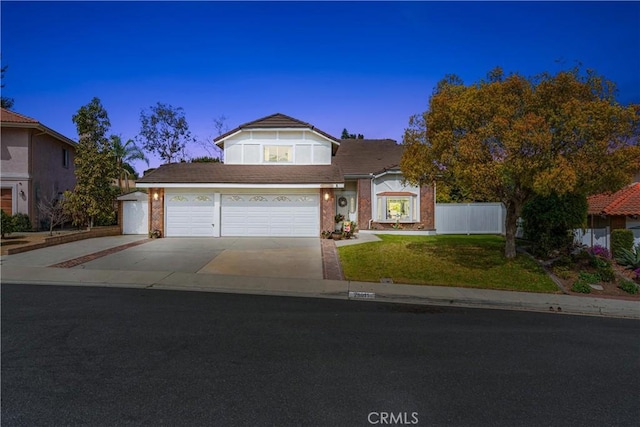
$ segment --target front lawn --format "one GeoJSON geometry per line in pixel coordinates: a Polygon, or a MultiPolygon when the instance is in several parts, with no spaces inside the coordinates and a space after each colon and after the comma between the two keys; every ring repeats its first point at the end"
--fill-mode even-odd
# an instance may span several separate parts
{"type": "Polygon", "coordinates": [[[537,263],[527,256],[520,253],[514,260],[507,260],[504,256],[504,238],[499,236],[485,235],[467,236],[463,235],[413,236],[378,235],[383,241],[370,243],[345,246],[338,248],[344,274],[347,280],[378,282],[383,278],[391,278],[394,283],[437,285],[540,292],[557,292],[558,288],[537,263]]]}

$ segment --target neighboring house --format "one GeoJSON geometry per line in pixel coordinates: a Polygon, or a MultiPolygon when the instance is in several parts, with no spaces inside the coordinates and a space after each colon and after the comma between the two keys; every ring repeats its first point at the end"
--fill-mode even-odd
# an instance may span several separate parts
{"type": "Polygon", "coordinates": [[[1,209],[11,215],[18,213],[28,214],[34,228],[40,228],[37,205],[41,199],[51,200],[57,198],[66,190],[73,190],[75,185],[74,162],[76,143],[70,139],[51,129],[36,120],[2,108],[0,116],[1,137],[0,141],[1,149],[0,177],[1,185],[1,209]]]}
{"type": "Polygon", "coordinates": [[[640,182],[635,182],[614,193],[606,193],[595,195],[588,197],[588,227],[595,228],[600,228],[609,227],[611,230],[625,228],[640,228],[640,182]]]}
{"type": "Polygon", "coordinates": [[[214,141],[224,152],[225,163],[178,163],[162,165],[137,181],[137,188],[147,188],[149,196],[149,230],[160,230],[163,236],[282,236],[317,237],[321,231],[334,231],[334,218],[338,212],[356,222],[360,229],[396,227],[431,230],[434,225],[434,193],[431,187],[421,188],[405,184],[398,168],[403,147],[390,140],[340,140],[316,128],[312,125],[282,114],[274,114],[245,124],[218,137],[214,141]]]}

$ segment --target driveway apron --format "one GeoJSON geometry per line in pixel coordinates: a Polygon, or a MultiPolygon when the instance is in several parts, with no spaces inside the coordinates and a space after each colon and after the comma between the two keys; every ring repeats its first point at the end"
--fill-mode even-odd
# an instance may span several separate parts
{"type": "MultiPolygon", "coordinates": [[[[151,271],[165,271],[191,273],[287,278],[322,279],[323,273],[320,240],[316,238],[165,238],[157,239],[85,262],[72,268],[94,270],[151,271]]],[[[87,241],[70,243],[64,254],[58,250],[57,256],[52,256],[56,247],[40,249],[25,253],[30,255],[18,258],[21,254],[3,257],[3,262],[18,265],[47,266],[68,260],[77,256],[91,253],[91,245],[98,252],[108,246],[102,239],[108,238],[100,238],[87,241]],[[82,251],[76,250],[74,245],[82,245],[82,251]]],[[[131,238],[121,242],[127,243],[135,239],[131,238]]]]}

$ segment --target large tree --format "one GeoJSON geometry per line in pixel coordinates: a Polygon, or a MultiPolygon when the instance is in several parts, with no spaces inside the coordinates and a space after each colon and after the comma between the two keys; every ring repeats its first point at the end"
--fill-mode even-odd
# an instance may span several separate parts
{"type": "Polygon", "coordinates": [[[629,183],[640,165],[640,153],[638,149],[638,129],[639,119],[637,106],[624,106],[615,101],[615,85],[591,71],[582,72],[578,68],[554,74],[545,73],[532,78],[526,78],[517,73],[506,75],[498,68],[490,72],[485,80],[465,86],[459,77],[451,75],[439,82],[429,102],[429,109],[424,113],[411,117],[404,136],[405,149],[401,163],[402,172],[410,182],[424,184],[448,177],[477,198],[502,201],[507,209],[505,257],[512,258],[516,255],[515,240],[516,222],[521,213],[523,205],[535,195],[578,193],[587,194],[615,190],[629,183]]]}
{"type": "Polygon", "coordinates": [[[129,180],[132,175],[130,169],[132,169],[130,163],[136,160],[143,160],[149,167],[149,160],[141,149],[135,143],[132,139],[128,139],[124,144],[120,135],[110,135],[110,141],[113,157],[115,158],[116,166],[118,173],[118,186],[121,192],[129,190],[129,180]],[[123,187],[123,181],[125,184],[123,187]]]}
{"type": "Polygon", "coordinates": [[[74,159],[76,182],[73,192],[68,192],[65,196],[65,206],[71,214],[74,224],[78,226],[93,226],[96,219],[105,220],[114,217],[114,191],[112,185],[118,174],[110,141],[106,135],[110,126],[109,116],[98,98],[94,97],[87,105],[81,107],[72,119],[76,126],[79,138],[74,159]]]}
{"type": "MultiPolygon", "coordinates": [[[[3,94],[0,98],[0,106],[3,108],[10,109],[13,107],[14,103],[14,99],[13,98],[5,97],[3,94]]],[[[0,88],[4,88],[5,86],[4,81],[5,77],[5,73],[8,67],[8,65],[6,65],[0,68],[0,88]]]]}
{"type": "Polygon", "coordinates": [[[194,142],[194,138],[192,136],[182,108],[176,108],[167,104],[163,104],[158,102],[156,106],[150,107],[149,111],[142,111],[140,115],[141,127],[138,139],[142,144],[142,148],[149,152],[156,153],[164,162],[171,163],[177,161],[181,155],[183,155],[187,144],[194,142]]]}

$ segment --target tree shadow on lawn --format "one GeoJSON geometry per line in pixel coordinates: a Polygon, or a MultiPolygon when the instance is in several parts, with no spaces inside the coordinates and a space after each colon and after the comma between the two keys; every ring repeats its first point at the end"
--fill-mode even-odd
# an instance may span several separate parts
{"type": "Polygon", "coordinates": [[[521,267],[528,270],[534,270],[533,266],[526,262],[521,262],[521,254],[514,260],[509,260],[505,258],[503,253],[504,247],[502,243],[488,243],[482,246],[466,244],[452,245],[435,245],[431,243],[423,242],[409,243],[405,246],[409,251],[420,253],[430,257],[437,258],[449,263],[471,269],[488,269],[502,267],[511,262],[515,262],[521,267]]]}

